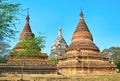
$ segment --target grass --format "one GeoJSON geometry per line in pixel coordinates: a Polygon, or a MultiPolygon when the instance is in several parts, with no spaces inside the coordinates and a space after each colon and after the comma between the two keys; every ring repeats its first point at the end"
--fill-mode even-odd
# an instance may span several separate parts
{"type": "MultiPolygon", "coordinates": [[[[120,81],[120,74],[107,74],[105,75],[84,75],[80,76],[82,75],[76,76],[66,76],[52,75],[24,75],[24,79],[26,80],[33,81],[120,81]]],[[[20,75],[4,75],[6,76],[0,75],[0,81],[8,80],[11,81],[16,81],[20,79],[20,75]]]]}

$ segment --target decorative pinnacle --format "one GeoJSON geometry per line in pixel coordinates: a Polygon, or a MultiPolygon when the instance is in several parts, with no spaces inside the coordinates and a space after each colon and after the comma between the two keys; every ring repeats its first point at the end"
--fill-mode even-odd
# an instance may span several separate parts
{"type": "Polygon", "coordinates": [[[108,52],[106,48],[105,47],[104,53],[107,54],[108,52]]]}
{"type": "Polygon", "coordinates": [[[29,15],[29,8],[27,8],[27,15],[29,15]]]}
{"type": "Polygon", "coordinates": [[[29,8],[27,8],[27,15],[26,20],[29,24],[29,18],[30,20],[29,15],[29,8]]]}
{"type": "Polygon", "coordinates": [[[81,8],[80,19],[83,19],[84,17],[84,15],[81,8]]]}
{"type": "Polygon", "coordinates": [[[59,27],[58,34],[59,37],[63,36],[62,35],[62,29],[63,28],[59,27]]]}

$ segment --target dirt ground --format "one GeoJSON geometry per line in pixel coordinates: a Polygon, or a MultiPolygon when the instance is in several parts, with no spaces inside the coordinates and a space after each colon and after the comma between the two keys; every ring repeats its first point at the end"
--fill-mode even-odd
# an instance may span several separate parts
{"type": "MultiPolygon", "coordinates": [[[[54,75],[50,74],[52,75],[48,74],[49,75],[43,74],[44,75],[36,74],[35,75],[31,74],[33,75],[25,74],[23,76],[24,81],[120,81],[120,74],[111,74],[97,75],[85,75],[73,76],[75,75],[70,76],[60,75],[54,75]]],[[[12,75],[14,74],[6,74],[4,75],[0,75],[0,81],[20,81],[21,77],[21,75],[20,74],[14,75],[16,74],[12,75]]]]}

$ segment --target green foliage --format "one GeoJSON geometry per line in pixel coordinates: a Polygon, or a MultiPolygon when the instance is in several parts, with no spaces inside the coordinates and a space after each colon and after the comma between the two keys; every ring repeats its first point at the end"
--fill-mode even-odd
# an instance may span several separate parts
{"type": "Polygon", "coordinates": [[[50,64],[58,64],[58,60],[54,58],[50,58],[52,59],[49,59],[50,64]]]}
{"type": "Polygon", "coordinates": [[[10,51],[9,47],[10,48],[9,44],[8,44],[5,42],[0,42],[0,56],[2,54],[6,54],[10,51]]]}
{"type": "Polygon", "coordinates": [[[40,36],[40,35],[36,37],[27,38],[23,40],[19,43],[20,45],[23,49],[20,51],[19,51],[17,55],[20,56],[35,56],[40,54],[41,49],[45,47],[45,43],[44,36],[40,36]]]}
{"type": "Polygon", "coordinates": [[[3,58],[4,56],[4,53],[5,54],[8,53],[9,49],[8,48],[10,47],[8,43],[8,41],[11,41],[9,40],[15,38],[15,35],[17,31],[16,32],[16,27],[15,26],[18,22],[17,23],[18,19],[18,15],[20,8],[20,4],[16,3],[15,4],[13,0],[0,0],[0,54],[1,54],[3,54],[3,57],[2,55],[1,56],[1,60],[5,58],[3,58]]]}
{"type": "Polygon", "coordinates": [[[3,55],[0,55],[0,63],[2,63],[2,64],[7,62],[8,56],[7,54],[3,55]]]}
{"type": "Polygon", "coordinates": [[[110,60],[113,60],[115,64],[116,64],[118,69],[120,70],[120,47],[112,47],[108,49],[106,49],[110,57],[110,60]]]}
{"type": "Polygon", "coordinates": [[[20,8],[20,4],[16,3],[15,2],[14,4],[12,0],[0,0],[0,41],[9,40],[10,40],[10,39],[15,37],[15,35],[16,31],[17,33],[16,28],[15,26],[18,20],[18,18],[17,18],[20,8]]]}

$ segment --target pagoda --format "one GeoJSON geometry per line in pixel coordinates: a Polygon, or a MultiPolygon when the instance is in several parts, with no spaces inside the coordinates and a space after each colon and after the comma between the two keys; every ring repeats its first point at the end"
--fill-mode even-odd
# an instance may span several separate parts
{"type": "Polygon", "coordinates": [[[84,16],[82,11],[81,10],[80,17],[80,21],[79,21],[72,37],[72,41],[70,45],[66,49],[66,53],[63,55],[58,57],[59,62],[58,65],[58,69],[59,73],[67,75],[71,75],[74,74],[72,75],[83,74],[101,74],[112,73],[116,73],[116,68],[115,64],[113,64],[109,63],[109,58],[107,54],[108,53],[105,53],[101,54],[99,49],[93,42],[93,38],[91,33],[84,19],[84,16]]]}
{"type": "Polygon", "coordinates": [[[34,33],[33,34],[29,24],[29,15],[27,15],[26,19],[26,23],[21,34],[20,33],[19,41],[15,46],[13,49],[15,50],[9,55],[9,56],[7,64],[14,64],[12,65],[17,64],[17,65],[20,64],[20,63],[24,58],[28,58],[24,60],[27,60],[23,63],[27,64],[25,65],[38,64],[36,65],[41,64],[48,64],[47,57],[48,59],[48,55],[46,53],[42,53],[40,48],[38,51],[39,52],[39,56],[30,57],[28,56],[22,58],[21,56],[20,58],[18,57],[20,59],[15,58],[18,56],[16,54],[22,50],[25,49],[20,45],[20,41],[21,43],[24,39],[28,38],[28,39],[35,36],[34,33]],[[19,59],[19,63],[18,62],[19,59]]]}
{"type": "MultiPolygon", "coordinates": [[[[29,20],[30,19],[28,14],[26,18],[26,23],[21,34],[20,33],[19,41],[15,46],[13,49],[15,49],[9,54],[7,64],[1,66],[0,64],[0,73],[21,73],[21,66],[24,71],[24,73],[31,74],[56,74],[57,71],[57,67],[54,65],[50,64],[48,60],[48,56],[47,53],[42,53],[40,47],[39,49],[35,49],[37,50],[39,54],[37,54],[33,56],[32,55],[30,56],[19,56],[17,55],[20,51],[24,49],[21,45],[20,43],[24,41],[23,40],[27,38],[28,39],[32,37],[35,37],[34,33],[32,33],[32,31],[30,27],[29,20]]],[[[27,42],[26,43],[27,45],[27,42]]]]}
{"type": "Polygon", "coordinates": [[[68,45],[67,44],[62,35],[62,30],[63,29],[59,28],[58,33],[58,35],[54,43],[51,48],[51,51],[49,59],[57,59],[58,55],[61,55],[59,54],[64,55],[65,53],[65,51],[68,45]]]}

